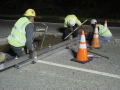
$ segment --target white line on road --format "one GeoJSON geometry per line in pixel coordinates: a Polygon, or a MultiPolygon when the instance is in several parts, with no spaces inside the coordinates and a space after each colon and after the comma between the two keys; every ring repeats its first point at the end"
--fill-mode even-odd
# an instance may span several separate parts
{"type": "Polygon", "coordinates": [[[120,79],[120,76],[118,75],[108,73],[96,71],[94,70],[92,70],[81,68],[71,66],[60,64],[50,62],[41,60],[38,60],[37,62],[50,65],[61,67],[75,70],[86,72],[100,75],[111,77],[120,79]]]}

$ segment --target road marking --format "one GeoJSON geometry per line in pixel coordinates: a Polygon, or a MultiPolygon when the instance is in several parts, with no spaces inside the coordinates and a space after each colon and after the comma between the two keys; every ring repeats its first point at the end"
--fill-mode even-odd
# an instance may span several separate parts
{"type": "Polygon", "coordinates": [[[81,68],[71,66],[60,64],[50,62],[41,60],[38,60],[37,62],[50,65],[61,67],[75,70],[86,72],[100,75],[111,77],[120,79],[120,76],[118,75],[108,73],[96,71],[94,70],[92,70],[81,68]]]}

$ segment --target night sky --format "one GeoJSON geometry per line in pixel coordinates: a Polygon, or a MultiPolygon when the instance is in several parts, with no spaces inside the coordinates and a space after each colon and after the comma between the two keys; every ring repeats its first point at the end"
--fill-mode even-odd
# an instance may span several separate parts
{"type": "Polygon", "coordinates": [[[38,16],[42,15],[41,16],[45,15],[50,16],[65,16],[69,14],[74,14],[80,17],[85,17],[89,18],[93,17],[98,18],[107,18],[120,19],[120,11],[119,13],[120,6],[118,2],[118,0],[23,0],[1,0],[0,11],[1,12],[0,14],[3,15],[21,15],[29,8],[33,8],[38,16]]]}

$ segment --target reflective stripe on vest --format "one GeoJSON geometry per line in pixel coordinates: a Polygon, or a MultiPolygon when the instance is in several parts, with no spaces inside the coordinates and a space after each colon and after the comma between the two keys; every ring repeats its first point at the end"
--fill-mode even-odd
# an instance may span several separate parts
{"type": "Polygon", "coordinates": [[[100,36],[104,36],[107,37],[112,36],[111,32],[105,27],[102,25],[98,24],[99,28],[99,34],[100,36]]]}
{"type": "Polygon", "coordinates": [[[26,22],[19,28],[15,26],[13,28],[19,32],[24,35],[26,35],[22,30],[25,25],[29,23],[30,22],[26,22]]]}
{"type": "Polygon", "coordinates": [[[18,41],[23,44],[27,43],[16,36],[12,34],[9,35],[18,41]]]}
{"type": "MultiPolygon", "coordinates": [[[[28,21],[24,23],[23,23],[21,27],[19,28],[15,27],[17,26],[12,27],[20,33],[24,35],[25,36],[27,34],[22,31],[23,27],[29,23],[28,21]]],[[[12,34],[11,35],[12,37],[23,44],[25,44],[25,41],[22,40],[16,36],[12,34]]]]}
{"type": "Polygon", "coordinates": [[[20,18],[18,21],[17,21],[12,29],[11,33],[8,37],[8,43],[13,46],[17,47],[24,46],[26,42],[26,30],[25,32],[26,25],[29,25],[27,24],[32,23],[25,17],[20,18]]]}

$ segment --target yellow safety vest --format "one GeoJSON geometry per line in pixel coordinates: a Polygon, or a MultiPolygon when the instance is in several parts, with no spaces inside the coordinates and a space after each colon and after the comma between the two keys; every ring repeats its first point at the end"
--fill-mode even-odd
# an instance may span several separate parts
{"type": "Polygon", "coordinates": [[[79,20],[78,19],[74,14],[70,14],[72,15],[67,15],[64,20],[65,20],[64,23],[64,27],[67,27],[68,23],[68,20],[71,18],[74,20],[76,24],[81,25],[81,21],[79,20]]]}
{"type": "Polygon", "coordinates": [[[108,37],[112,36],[112,34],[108,28],[100,24],[98,24],[99,30],[99,35],[101,36],[108,37]]]}
{"type": "Polygon", "coordinates": [[[27,24],[32,23],[27,19],[29,18],[23,17],[21,18],[17,21],[12,29],[11,34],[9,35],[7,39],[8,39],[8,43],[13,46],[18,47],[25,46],[26,40],[26,33],[25,29],[26,25],[29,25],[27,24]]]}

